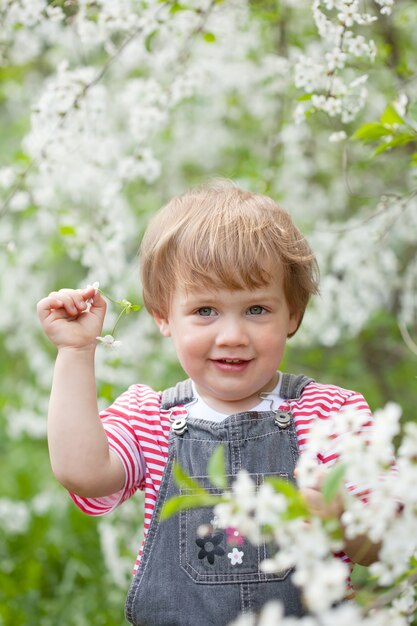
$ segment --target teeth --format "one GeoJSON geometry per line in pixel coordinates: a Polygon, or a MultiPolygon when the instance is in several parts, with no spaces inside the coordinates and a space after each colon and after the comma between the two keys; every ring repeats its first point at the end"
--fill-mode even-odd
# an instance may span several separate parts
{"type": "Polygon", "coordinates": [[[224,362],[229,363],[240,363],[241,361],[241,359],[223,359],[224,362]]]}

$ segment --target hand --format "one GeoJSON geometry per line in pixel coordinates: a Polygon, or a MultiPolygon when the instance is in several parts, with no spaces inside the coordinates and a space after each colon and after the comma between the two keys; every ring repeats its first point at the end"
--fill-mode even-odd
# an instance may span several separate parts
{"type": "Polygon", "coordinates": [[[96,337],[101,335],[106,309],[106,303],[102,296],[92,287],[83,290],[65,289],[50,293],[47,297],[39,301],[37,305],[37,312],[43,329],[48,338],[59,348],[91,349],[96,347],[96,337]],[[89,312],[86,301],[91,299],[92,303],[89,312]]]}
{"type": "MultiPolygon", "coordinates": [[[[316,474],[317,478],[316,484],[312,487],[302,489],[301,492],[304,496],[308,507],[312,514],[323,519],[336,518],[340,520],[344,510],[343,500],[340,494],[336,494],[335,498],[329,503],[324,500],[321,489],[328,470],[322,469],[318,469],[316,474]]],[[[343,552],[350,558],[352,562],[365,566],[368,566],[376,561],[378,557],[381,545],[372,543],[366,535],[361,535],[350,539],[344,538],[343,552]]],[[[299,471],[296,467],[294,474],[296,479],[299,471]]],[[[344,534],[344,528],[342,523],[342,530],[344,534]]]]}
{"type": "MultiPolygon", "coordinates": [[[[317,470],[317,481],[313,487],[301,489],[301,491],[306,501],[308,507],[311,513],[323,519],[335,517],[339,519],[344,511],[344,507],[342,498],[340,494],[336,494],[335,498],[330,502],[325,502],[322,492],[322,486],[328,471],[324,469],[317,470]]],[[[298,470],[297,467],[294,472],[295,478],[297,478],[298,470]]]]}

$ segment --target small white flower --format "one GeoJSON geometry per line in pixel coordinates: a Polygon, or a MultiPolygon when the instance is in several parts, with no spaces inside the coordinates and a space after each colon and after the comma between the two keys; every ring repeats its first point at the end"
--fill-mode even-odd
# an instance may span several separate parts
{"type": "Polygon", "coordinates": [[[241,470],[232,486],[232,490],[235,498],[238,503],[241,510],[244,511],[252,511],[256,503],[255,497],[256,491],[256,486],[246,470],[241,470]]]}
{"type": "Polygon", "coordinates": [[[270,626],[280,624],[282,623],[285,624],[284,619],[284,612],[282,603],[278,601],[270,601],[263,607],[258,622],[258,626],[270,626]]]}
{"type": "Polygon", "coordinates": [[[339,131],[332,133],[329,137],[329,142],[333,143],[337,143],[343,141],[347,138],[347,135],[345,131],[339,131]]]}
{"type": "Polygon", "coordinates": [[[94,288],[96,295],[98,288],[99,290],[99,283],[100,282],[96,281],[94,283],[90,285],[89,283],[85,289],[94,288]]]}
{"type": "Polygon", "coordinates": [[[346,53],[344,53],[341,49],[336,48],[330,52],[325,54],[325,58],[327,63],[327,67],[329,71],[333,71],[337,68],[338,69],[342,69],[345,65],[347,57],[346,53]]]}
{"type": "Polygon", "coordinates": [[[242,559],[244,555],[244,551],[239,551],[236,547],[234,548],[233,548],[231,552],[227,555],[231,562],[232,567],[233,566],[237,564],[242,564],[242,559]]]}
{"type": "Polygon", "coordinates": [[[115,339],[112,335],[108,334],[103,337],[96,337],[96,340],[101,343],[107,348],[111,349],[120,347],[120,346],[122,342],[115,339]]]}
{"type": "Polygon", "coordinates": [[[282,494],[276,493],[270,484],[263,484],[259,489],[257,495],[257,501],[255,515],[259,525],[268,524],[272,525],[277,524],[281,514],[287,509],[287,503],[286,499],[282,494]]]}
{"type": "Polygon", "coordinates": [[[0,169],[0,187],[5,188],[12,187],[10,186],[14,183],[16,176],[15,171],[10,167],[4,167],[0,169]]]}
{"type": "Polygon", "coordinates": [[[400,116],[404,116],[405,115],[407,111],[408,99],[407,95],[404,93],[400,93],[396,101],[394,101],[393,105],[395,109],[400,116]]]}
{"type": "MultiPolygon", "coordinates": [[[[99,283],[100,282],[96,281],[91,285],[89,283],[86,287],[86,289],[92,288],[95,290],[94,295],[96,295],[99,288],[99,283]]],[[[89,298],[86,302],[87,307],[85,311],[85,312],[89,312],[91,308],[93,302],[93,298],[89,298]]]]}
{"type": "Polygon", "coordinates": [[[24,191],[20,191],[15,193],[14,193],[9,203],[10,210],[17,213],[25,210],[29,206],[30,202],[30,196],[28,192],[24,191]]]}
{"type": "Polygon", "coordinates": [[[326,99],[324,107],[323,105],[323,110],[328,113],[331,117],[338,115],[342,112],[342,103],[340,99],[335,97],[330,97],[326,98],[326,99]]]}

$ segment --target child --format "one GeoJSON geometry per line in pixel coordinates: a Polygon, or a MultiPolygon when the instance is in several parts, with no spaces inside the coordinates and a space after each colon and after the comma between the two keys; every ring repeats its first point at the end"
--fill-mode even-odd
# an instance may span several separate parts
{"type": "MultiPolygon", "coordinates": [[[[267,546],[253,547],[241,535],[210,530],[213,513],[209,508],[189,510],[160,523],[158,514],[164,501],[179,492],[171,477],[174,459],[204,486],[213,489],[206,477],[207,462],[220,441],[225,444],[227,472],[231,480],[243,467],[259,481],[268,473],[293,479],[298,455],[307,446],[310,423],[350,406],[364,413],[364,429],[370,425],[371,413],[362,395],[333,386],[319,384],[304,376],[291,376],[278,372],[287,340],[299,329],[310,296],[318,291],[318,273],[313,253],[287,213],[268,197],[243,191],[228,183],[217,183],[176,197],[153,218],[144,237],[140,253],[144,303],[164,336],[172,338],[180,363],[190,379],[161,394],[140,383],[131,386],[112,406],[98,415],[94,369],[96,338],[101,334],[106,308],[104,299],[91,288],[83,290],[62,289],[39,301],[38,312],[44,331],[58,349],[50,401],[48,435],[52,468],[58,480],[69,490],[76,504],[88,515],[107,514],[139,489],[145,490],[145,541],[140,551],[126,605],[126,618],[133,624],[151,626],[224,626],[242,611],[256,610],[269,599],[281,599],[287,614],[299,616],[305,612],[288,570],[275,575],[263,573],[259,565],[267,555],[267,546]],[[239,559],[234,558],[233,545],[239,545],[239,559]],[[86,301],[92,299],[91,311],[86,312],[86,301]],[[210,529],[201,537],[201,527],[210,529]]],[[[361,553],[363,563],[375,560],[375,549],[361,540],[346,541],[344,559],[361,553]]],[[[314,512],[324,516],[329,512],[318,487],[305,493],[314,512]]],[[[332,504],[333,511],[341,515],[338,502],[332,504]]],[[[333,459],[321,458],[317,461],[325,464],[333,459]]]]}

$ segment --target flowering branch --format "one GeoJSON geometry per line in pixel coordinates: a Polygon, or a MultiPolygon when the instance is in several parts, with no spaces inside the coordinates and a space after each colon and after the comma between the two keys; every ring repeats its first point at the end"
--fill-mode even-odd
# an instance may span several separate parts
{"type": "MultiPolygon", "coordinates": [[[[376,47],[373,40],[367,41],[363,35],[354,34],[353,27],[370,25],[379,18],[360,11],[360,4],[358,0],[313,0],[313,16],[321,40],[322,48],[319,55],[300,55],[295,67],[295,86],[304,90],[306,94],[301,100],[295,112],[296,118],[299,122],[307,115],[320,111],[327,113],[331,117],[339,117],[344,124],[353,120],[365,104],[367,93],[365,85],[369,76],[365,74],[352,80],[344,71],[352,61],[356,62],[360,58],[364,58],[372,62],[376,55],[376,47]]],[[[346,133],[341,131],[330,136],[331,141],[340,141],[346,138],[346,133]]],[[[391,3],[380,1],[381,13],[389,14],[391,3]]]]}
{"type": "MultiPolygon", "coordinates": [[[[371,430],[363,430],[364,414],[358,410],[342,411],[338,418],[315,423],[310,430],[308,447],[299,458],[297,475],[300,491],[290,482],[273,476],[258,488],[245,470],[240,471],[222,495],[212,496],[193,479],[177,468],[175,474],[178,484],[193,492],[188,499],[180,496],[163,507],[165,517],[191,507],[214,506],[213,529],[233,528],[255,545],[267,542],[276,546],[277,552],[260,566],[264,572],[273,573],[294,567],[293,582],[302,589],[303,598],[315,624],[338,623],[338,610],[353,613],[351,623],[365,623],[369,626],[382,626],[387,615],[398,620],[399,626],[408,623],[402,616],[414,614],[415,608],[414,590],[417,580],[416,566],[417,532],[415,509],[415,490],[411,489],[417,480],[416,444],[417,440],[417,425],[411,422],[406,425],[398,451],[396,467],[392,465],[394,451],[393,438],[398,436],[401,411],[397,405],[389,404],[383,410],[375,412],[375,420],[371,430]],[[371,594],[372,599],[360,607],[354,600],[346,601],[346,580],[349,576],[349,567],[333,555],[343,549],[343,533],[347,540],[366,534],[371,541],[381,543],[378,561],[369,566],[378,586],[371,594]],[[303,496],[303,489],[315,483],[317,472],[323,471],[317,461],[318,452],[324,456],[336,455],[338,460],[322,485],[323,499],[328,502],[337,497],[343,499],[344,511],[340,519],[330,517],[323,519],[311,513],[303,496]],[[332,607],[342,602],[344,609],[332,607]]],[[[224,485],[226,477],[223,458],[216,450],[217,462],[210,462],[209,475],[212,484],[224,485]]],[[[274,625],[281,609],[276,608],[274,614],[274,625]]],[[[280,624],[286,626],[285,618],[280,624]]],[[[241,624],[238,619],[233,626],[241,624]]]]}

